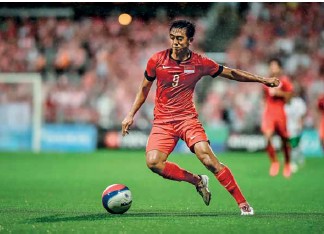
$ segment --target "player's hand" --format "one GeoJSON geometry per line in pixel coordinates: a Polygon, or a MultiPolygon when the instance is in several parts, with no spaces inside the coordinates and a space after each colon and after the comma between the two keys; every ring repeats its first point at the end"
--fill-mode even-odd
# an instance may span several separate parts
{"type": "Polygon", "coordinates": [[[271,78],[264,79],[266,80],[265,85],[269,87],[278,87],[280,83],[280,80],[279,79],[275,77],[271,77],[271,78]]]}
{"type": "Polygon", "coordinates": [[[124,135],[129,134],[129,129],[132,124],[133,124],[133,117],[129,116],[127,116],[122,122],[122,136],[126,136],[124,135]]]}

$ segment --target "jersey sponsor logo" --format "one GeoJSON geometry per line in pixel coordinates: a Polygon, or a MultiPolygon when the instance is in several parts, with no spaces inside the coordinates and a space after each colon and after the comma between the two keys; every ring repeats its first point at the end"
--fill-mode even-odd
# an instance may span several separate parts
{"type": "Polygon", "coordinates": [[[167,66],[163,65],[162,67],[163,69],[167,69],[172,68],[171,66],[167,66]]]}
{"type": "Polygon", "coordinates": [[[191,74],[195,73],[195,66],[193,65],[185,65],[184,68],[184,73],[187,74],[191,74]]]}

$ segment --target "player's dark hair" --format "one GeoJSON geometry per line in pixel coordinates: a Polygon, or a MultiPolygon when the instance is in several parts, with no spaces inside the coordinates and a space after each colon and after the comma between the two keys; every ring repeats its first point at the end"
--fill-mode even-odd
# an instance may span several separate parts
{"type": "Polygon", "coordinates": [[[174,28],[178,28],[181,29],[186,28],[186,35],[189,39],[190,38],[194,37],[195,31],[195,24],[187,20],[175,20],[177,21],[173,21],[171,24],[169,31],[174,28]]]}
{"type": "Polygon", "coordinates": [[[269,65],[271,62],[276,62],[281,69],[282,67],[282,61],[278,58],[270,58],[268,62],[269,65]]]}

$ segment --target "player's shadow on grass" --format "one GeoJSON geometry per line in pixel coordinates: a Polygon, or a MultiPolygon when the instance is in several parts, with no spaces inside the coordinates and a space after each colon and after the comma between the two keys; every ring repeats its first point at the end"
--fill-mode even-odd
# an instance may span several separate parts
{"type": "MultiPolygon", "coordinates": [[[[196,212],[192,213],[182,212],[145,212],[141,211],[143,212],[129,213],[118,215],[113,215],[106,213],[88,214],[73,216],[67,216],[64,214],[59,214],[48,216],[41,217],[30,220],[30,222],[35,223],[44,223],[67,222],[87,221],[110,220],[117,219],[124,218],[122,219],[133,218],[149,218],[178,217],[231,217],[240,217],[239,213],[233,212],[214,212],[202,213],[196,212]]],[[[324,212],[317,213],[299,212],[281,212],[279,213],[260,213],[250,217],[255,217],[259,219],[266,218],[278,218],[280,219],[292,216],[299,217],[324,217],[324,212]]]]}
{"type": "MultiPolygon", "coordinates": [[[[106,220],[120,218],[146,218],[148,217],[152,218],[157,217],[155,218],[168,217],[215,217],[221,215],[218,213],[186,213],[176,212],[178,213],[172,212],[140,212],[136,213],[128,213],[120,215],[114,215],[106,213],[90,214],[74,216],[65,216],[64,214],[60,214],[36,218],[31,220],[32,222],[41,223],[61,222],[80,221],[85,221],[106,220]]],[[[236,214],[231,214],[227,213],[227,215],[238,215],[236,214]]]]}

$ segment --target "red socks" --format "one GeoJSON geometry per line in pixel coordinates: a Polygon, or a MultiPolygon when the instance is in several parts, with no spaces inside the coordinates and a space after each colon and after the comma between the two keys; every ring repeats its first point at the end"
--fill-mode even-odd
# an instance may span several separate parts
{"type": "Polygon", "coordinates": [[[238,204],[245,202],[246,202],[246,200],[241,192],[239,187],[236,182],[230,170],[225,166],[222,170],[215,175],[215,176],[218,180],[227,190],[234,198],[238,204]]]}
{"type": "MultiPolygon", "coordinates": [[[[162,174],[161,174],[164,178],[177,181],[185,181],[190,183],[194,185],[198,184],[200,180],[200,178],[196,177],[191,173],[179,167],[176,163],[166,162],[162,174]]],[[[227,190],[234,198],[238,204],[240,204],[244,202],[246,202],[246,200],[241,192],[239,187],[236,182],[229,168],[225,167],[219,172],[215,176],[218,180],[227,190]]]]}
{"type": "Polygon", "coordinates": [[[162,173],[162,177],[166,178],[167,179],[178,181],[185,181],[190,183],[194,185],[198,184],[198,183],[200,180],[200,178],[195,177],[193,174],[179,167],[177,164],[169,162],[165,162],[165,167],[162,173]]]}
{"type": "Polygon", "coordinates": [[[276,153],[274,147],[273,148],[272,144],[269,143],[267,147],[266,148],[267,151],[271,162],[273,162],[277,161],[276,157],[276,153]]]}

